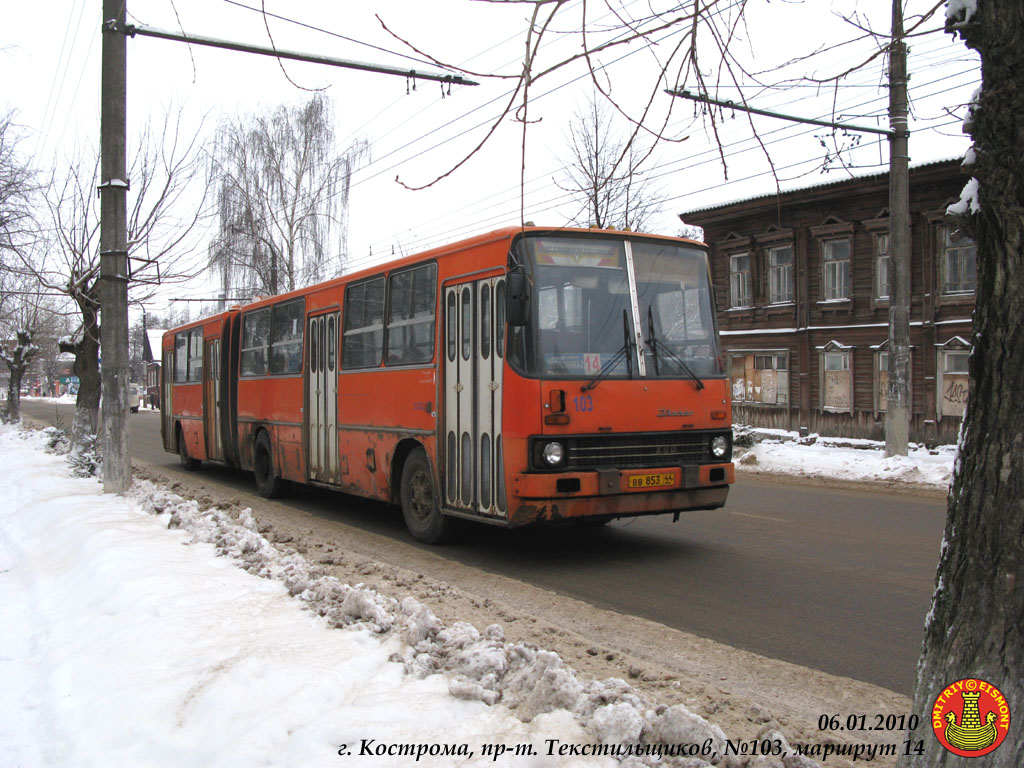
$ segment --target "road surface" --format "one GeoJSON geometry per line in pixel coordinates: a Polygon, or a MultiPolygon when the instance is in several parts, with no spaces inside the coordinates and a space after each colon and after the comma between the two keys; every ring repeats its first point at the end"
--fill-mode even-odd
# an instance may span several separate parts
{"type": "MultiPolygon", "coordinates": [[[[943,498],[793,484],[740,474],[724,510],[684,514],[676,524],[667,516],[618,521],[600,530],[552,529],[506,530],[483,526],[468,526],[456,544],[433,550],[451,560],[557,592],[616,612],[641,616],[687,632],[759,654],[878,685],[903,694],[910,694],[935,573],[946,508],[943,498]]],[[[345,526],[355,526],[422,550],[405,531],[399,509],[307,487],[283,502],[337,528],[337,541],[345,541],[345,526]]],[[[198,475],[181,470],[176,456],[161,450],[158,413],[145,411],[132,415],[132,456],[170,475],[236,493],[255,494],[250,474],[207,465],[198,475]]],[[[65,425],[71,424],[71,407],[23,400],[25,414],[52,421],[58,409],[65,425]]]]}

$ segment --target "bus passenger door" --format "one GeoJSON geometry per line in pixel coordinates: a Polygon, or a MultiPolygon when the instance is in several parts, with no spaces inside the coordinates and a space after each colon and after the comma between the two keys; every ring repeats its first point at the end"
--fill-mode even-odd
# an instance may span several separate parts
{"type": "Polygon", "coordinates": [[[489,278],[474,282],[448,286],[445,290],[445,376],[444,495],[448,506],[491,516],[503,516],[505,507],[501,444],[501,391],[504,350],[504,278],[489,278]]]}
{"type": "Polygon", "coordinates": [[[306,406],[308,471],[310,480],[336,484],[340,482],[338,459],[337,424],[337,363],[339,312],[309,318],[307,336],[307,389],[306,406]]]}
{"type": "Polygon", "coordinates": [[[203,414],[207,457],[212,460],[223,460],[223,450],[221,440],[221,365],[220,355],[221,339],[211,339],[206,342],[204,371],[205,369],[203,398],[204,398],[203,414]]]}
{"type": "Polygon", "coordinates": [[[172,401],[172,385],[174,373],[174,350],[163,350],[163,357],[161,369],[161,429],[165,450],[177,453],[176,436],[174,429],[174,423],[172,401]]]}

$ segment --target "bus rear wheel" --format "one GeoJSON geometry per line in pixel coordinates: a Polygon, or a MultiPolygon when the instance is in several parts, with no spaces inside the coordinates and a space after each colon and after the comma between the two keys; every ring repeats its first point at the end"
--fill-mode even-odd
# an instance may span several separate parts
{"type": "Polygon", "coordinates": [[[286,482],[279,476],[275,474],[270,439],[266,432],[261,431],[256,439],[254,447],[254,478],[257,489],[261,496],[269,499],[281,496],[284,492],[286,482]]]}
{"type": "Polygon", "coordinates": [[[410,454],[403,465],[400,488],[400,496],[404,519],[409,532],[418,540],[431,544],[443,543],[451,538],[454,521],[440,511],[438,495],[435,490],[430,464],[425,451],[421,448],[416,448],[410,454]]]}
{"type": "Polygon", "coordinates": [[[177,432],[177,443],[179,459],[183,468],[188,471],[198,471],[201,467],[201,460],[190,457],[183,431],[179,428],[177,432]]]}

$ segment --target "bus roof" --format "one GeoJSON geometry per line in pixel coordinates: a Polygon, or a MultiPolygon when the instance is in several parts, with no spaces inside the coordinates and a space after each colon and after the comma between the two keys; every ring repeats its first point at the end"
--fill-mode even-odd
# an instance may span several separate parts
{"type": "Polygon", "coordinates": [[[535,232],[544,233],[567,233],[603,237],[617,237],[628,236],[662,240],[683,241],[706,249],[706,244],[691,239],[622,230],[529,225],[523,226],[508,226],[396,259],[380,263],[308,286],[272,296],[260,297],[240,306],[236,305],[223,312],[184,324],[168,332],[174,332],[202,325],[241,310],[246,311],[305,295],[314,289],[319,290],[356,281],[384,271],[390,271],[447,254],[505,240],[510,240],[518,234],[535,232]]]}

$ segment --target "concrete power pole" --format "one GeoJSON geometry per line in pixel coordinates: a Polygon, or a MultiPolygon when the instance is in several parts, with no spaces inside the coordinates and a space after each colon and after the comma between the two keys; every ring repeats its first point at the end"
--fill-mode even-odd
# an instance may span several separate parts
{"type": "Polygon", "coordinates": [[[126,20],[125,0],[103,0],[101,111],[100,248],[101,352],[103,486],[105,492],[118,493],[126,491],[132,485],[128,433],[127,374],[128,336],[127,289],[128,285],[126,132],[127,90],[126,84],[127,40],[123,31],[126,20]]]}
{"type": "Polygon", "coordinates": [[[888,397],[885,421],[886,456],[907,455],[911,406],[909,399],[910,361],[909,327],[910,319],[910,243],[908,111],[906,61],[906,48],[904,40],[902,0],[893,0],[892,17],[892,39],[889,59],[890,127],[889,215],[890,221],[890,258],[891,267],[889,293],[888,397]]]}

